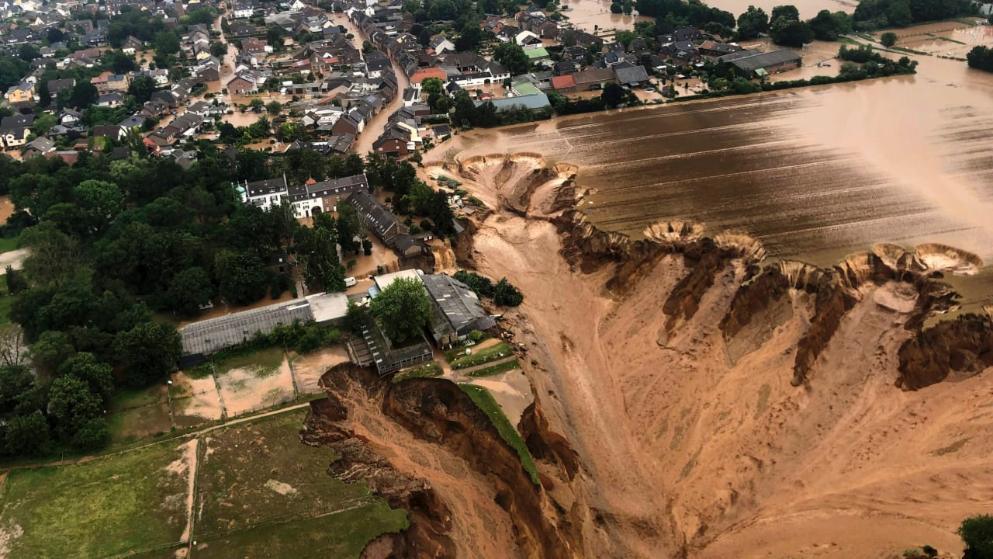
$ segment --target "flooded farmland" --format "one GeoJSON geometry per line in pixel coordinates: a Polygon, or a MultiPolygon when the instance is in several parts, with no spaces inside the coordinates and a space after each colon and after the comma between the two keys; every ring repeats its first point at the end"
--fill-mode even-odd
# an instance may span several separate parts
{"type": "MultiPolygon", "coordinates": [[[[919,75],[627,111],[582,115],[494,131],[475,131],[459,136],[446,153],[478,154],[512,150],[538,153],[551,160],[579,165],[578,185],[595,191],[584,210],[599,226],[637,236],[647,225],[660,220],[687,219],[703,223],[708,231],[737,230],[759,237],[773,257],[799,259],[822,265],[833,264],[845,255],[885,241],[909,246],[925,242],[944,243],[977,253],[987,264],[993,260],[993,156],[988,149],[993,130],[993,77],[967,69],[963,62],[923,57],[919,75]]],[[[961,288],[973,302],[993,292],[993,280],[988,268],[961,288]]]]}

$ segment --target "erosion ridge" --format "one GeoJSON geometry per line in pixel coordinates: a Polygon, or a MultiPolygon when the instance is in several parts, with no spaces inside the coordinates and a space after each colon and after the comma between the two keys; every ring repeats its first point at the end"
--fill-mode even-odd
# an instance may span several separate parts
{"type": "MultiPolygon", "coordinates": [[[[563,236],[563,256],[588,274],[609,262],[615,265],[614,273],[605,286],[611,292],[621,295],[644,274],[662,254],[681,253],[688,272],[676,285],[662,306],[666,319],[665,331],[670,334],[682,323],[694,316],[703,296],[713,285],[715,276],[733,259],[743,259],[750,278],[741,285],[721,323],[721,328],[726,338],[730,338],[751,320],[751,316],[783,297],[793,288],[813,295],[814,311],[808,329],[797,343],[792,385],[803,384],[819,356],[830,341],[845,315],[862,296],[860,289],[869,284],[882,285],[892,281],[908,284],[918,296],[907,327],[919,329],[928,316],[954,308],[958,297],[951,287],[938,280],[943,272],[974,273],[983,265],[978,257],[946,245],[921,244],[912,252],[891,244],[877,244],[869,251],[851,255],[829,269],[795,261],[780,261],[772,264],[760,265],[766,254],[760,242],[744,234],[719,233],[713,237],[704,236],[702,225],[686,222],[663,222],[650,225],[644,232],[645,239],[635,240],[621,233],[601,230],[592,223],[580,209],[566,209],[554,220],[563,236]]],[[[982,317],[974,316],[960,321],[973,327],[943,327],[925,338],[933,343],[906,342],[906,364],[899,369],[917,380],[898,381],[899,386],[909,389],[919,388],[945,378],[949,370],[980,370],[985,358],[967,359],[968,353],[984,356],[989,349],[979,340],[970,337],[966,348],[951,352],[957,356],[954,360],[945,355],[954,343],[946,339],[953,333],[982,329],[982,317]],[[924,378],[939,379],[925,383],[924,378]]],[[[561,188],[556,207],[575,207],[582,196],[573,188],[561,188]]]]}
{"type": "MultiPolygon", "coordinates": [[[[578,459],[576,471],[538,467],[554,507],[572,523],[588,556],[677,557],[738,557],[742,548],[773,557],[812,556],[832,548],[837,556],[876,559],[918,542],[918,536],[954,552],[954,525],[977,506],[962,484],[987,482],[984,458],[993,447],[993,413],[957,403],[985,401],[993,375],[979,375],[963,387],[939,384],[925,393],[897,390],[899,351],[932,313],[955,307],[955,293],[940,280],[944,273],[970,273],[969,258],[949,247],[924,246],[908,251],[893,245],[878,246],[826,268],[793,261],[764,263],[761,244],[739,233],[723,232],[709,237],[698,223],[657,222],[640,239],[599,229],[581,209],[590,204],[567,166],[553,175],[533,171],[547,162],[529,155],[509,165],[498,156],[473,159],[470,173],[461,175],[459,163],[428,163],[449,172],[493,211],[472,217],[477,232],[459,260],[490,276],[505,275],[526,293],[524,305],[505,314],[504,324],[530,355],[522,365],[537,394],[545,395],[546,422],[563,435],[578,459]],[[729,359],[729,340],[736,344],[739,360],[729,359]]],[[[527,413],[519,426],[535,456],[549,456],[529,434],[527,413]]]]}
{"type": "MultiPolygon", "coordinates": [[[[395,384],[367,369],[346,364],[330,369],[320,382],[328,397],[312,403],[302,438],[306,444],[329,446],[339,457],[329,468],[331,475],[346,481],[365,480],[373,492],[387,498],[391,506],[404,508],[410,512],[410,527],[399,534],[384,536],[366,548],[370,556],[423,557],[453,557],[463,555],[456,543],[472,547],[473,542],[456,540],[472,536],[478,538],[481,534],[456,533],[453,519],[456,515],[447,502],[454,498],[418,476],[423,472],[400,469],[371,447],[388,441],[375,441],[366,433],[358,433],[348,424],[349,414],[366,401],[371,408],[367,412],[376,413],[437,449],[437,453],[447,453],[471,467],[488,486],[489,499],[505,511],[522,557],[574,557],[573,545],[552,522],[553,513],[545,502],[542,488],[535,486],[523,469],[516,453],[505,443],[484,413],[452,382],[442,379],[414,379],[395,384]]],[[[525,438],[534,446],[539,458],[574,474],[578,465],[563,437],[550,433],[533,403],[526,416],[525,438]]]]}

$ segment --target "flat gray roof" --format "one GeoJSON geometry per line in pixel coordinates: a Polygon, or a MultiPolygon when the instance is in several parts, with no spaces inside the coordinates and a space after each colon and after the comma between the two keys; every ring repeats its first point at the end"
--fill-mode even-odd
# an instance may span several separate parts
{"type": "Polygon", "coordinates": [[[431,297],[436,303],[453,329],[460,335],[464,335],[474,329],[485,330],[494,326],[495,322],[482,308],[476,295],[469,287],[455,279],[443,274],[423,275],[422,279],[431,297]]]}
{"type": "Polygon", "coordinates": [[[259,333],[270,333],[277,325],[289,325],[295,321],[308,322],[315,320],[311,305],[306,299],[294,299],[294,300],[195,322],[178,329],[181,338],[183,355],[206,355],[246,342],[259,333]]]}

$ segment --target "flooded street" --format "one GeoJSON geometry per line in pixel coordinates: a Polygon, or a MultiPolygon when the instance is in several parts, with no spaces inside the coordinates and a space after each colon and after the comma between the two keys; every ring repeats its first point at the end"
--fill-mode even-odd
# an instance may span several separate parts
{"type": "MultiPolygon", "coordinates": [[[[910,246],[925,242],[943,243],[975,252],[988,264],[993,261],[993,158],[988,149],[993,130],[993,76],[969,70],[963,62],[922,56],[919,75],[634,110],[576,116],[500,130],[474,131],[457,137],[445,155],[503,152],[536,152],[554,161],[579,165],[578,185],[595,191],[584,210],[600,226],[638,236],[647,225],[660,220],[687,219],[703,223],[708,231],[739,230],[761,238],[772,257],[797,259],[830,266],[844,256],[883,241],[910,246]]],[[[966,303],[993,292],[993,277],[988,266],[982,275],[966,279],[966,303]]]]}

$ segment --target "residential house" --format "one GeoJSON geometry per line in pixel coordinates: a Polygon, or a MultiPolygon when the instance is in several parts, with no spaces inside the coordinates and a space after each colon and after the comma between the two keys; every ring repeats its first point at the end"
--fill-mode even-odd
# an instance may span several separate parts
{"type": "Polygon", "coordinates": [[[30,126],[33,121],[33,117],[25,115],[13,115],[0,119],[0,142],[4,148],[8,149],[19,148],[27,143],[30,132],[30,126]]]}
{"type": "Polygon", "coordinates": [[[617,83],[631,87],[642,85],[646,84],[650,79],[644,66],[638,65],[631,65],[624,63],[613,67],[614,72],[617,83]]]}
{"type": "Polygon", "coordinates": [[[71,78],[66,78],[62,79],[48,80],[47,85],[48,91],[52,98],[56,97],[63,91],[71,91],[75,84],[75,79],[71,78]]]}
{"type": "Polygon", "coordinates": [[[229,93],[233,95],[241,95],[255,93],[258,89],[258,84],[253,80],[245,78],[240,75],[237,75],[227,82],[226,87],[229,93]]]}
{"type": "Polygon", "coordinates": [[[456,49],[455,44],[448,39],[445,35],[440,33],[431,37],[428,45],[437,56],[446,52],[454,52],[456,49]]]}
{"type": "Polygon", "coordinates": [[[23,82],[12,86],[6,91],[5,96],[6,101],[11,104],[33,104],[35,101],[35,88],[33,83],[27,82],[23,82]]]}

